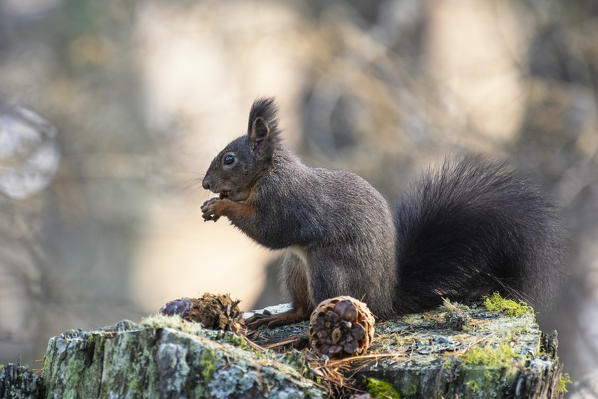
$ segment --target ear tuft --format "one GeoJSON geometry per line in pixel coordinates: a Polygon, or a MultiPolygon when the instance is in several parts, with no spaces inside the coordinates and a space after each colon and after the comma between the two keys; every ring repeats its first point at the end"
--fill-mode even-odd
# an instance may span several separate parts
{"type": "Polygon", "coordinates": [[[278,108],[273,97],[269,98],[259,98],[255,100],[251,108],[249,117],[248,132],[250,132],[257,118],[262,118],[270,129],[272,133],[278,133],[278,108]]]}
{"type": "Polygon", "coordinates": [[[254,151],[258,151],[259,147],[263,148],[258,152],[263,152],[262,155],[267,157],[273,150],[279,141],[278,118],[278,108],[275,102],[274,98],[258,98],[253,104],[250,111],[248,127],[248,135],[254,151]]]}

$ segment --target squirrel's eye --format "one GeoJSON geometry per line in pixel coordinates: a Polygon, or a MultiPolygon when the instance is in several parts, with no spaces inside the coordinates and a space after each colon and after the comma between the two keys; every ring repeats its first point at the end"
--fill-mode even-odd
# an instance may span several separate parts
{"type": "Polygon", "coordinates": [[[235,157],[231,155],[226,155],[223,160],[224,165],[228,165],[232,164],[235,160],[235,157]]]}

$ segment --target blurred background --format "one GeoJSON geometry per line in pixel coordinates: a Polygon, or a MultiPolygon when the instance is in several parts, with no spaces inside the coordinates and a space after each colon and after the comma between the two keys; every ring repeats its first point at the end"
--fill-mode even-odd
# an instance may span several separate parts
{"type": "Polygon", "coordinates": [[[247,309],[284,301],[277,284],[277,253],[261,248],[222,220],[217,223],[202,223],[200,205],[211,196],[201,188],[201,178],[213,156],[230,140],[244,133],[250,104],[258,96],[276,96],[286,141],[309,165],[350,169],[365,177],[391,200],[428,165],[440,162],[446,155],[473,152],[507,160],[544,187],[562,207],[569,243],[566,281],[552,312],[539,315],[542,328],[559,330],[561,356],[580,393],[596,394],[588,384],[598,367],[598,4],[593,0],[427,0],[278,1],[0,0],[0,362],[19,361],[36,367],[49,337],[69,328],[91,328],[154,312],[167,300],[209,292],[230,292],[247,309]]]}

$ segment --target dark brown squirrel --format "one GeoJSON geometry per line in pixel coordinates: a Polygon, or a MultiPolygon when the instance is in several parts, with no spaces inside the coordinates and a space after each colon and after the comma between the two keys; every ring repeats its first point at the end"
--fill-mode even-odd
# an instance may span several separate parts
{"type": "Polygon", "coordinates": [[[488,162],[478,157],[469,156],[454,162],[445,162],[439,170],[426,173],[417,184],[411,186],[393,209],[380,193],[361,177],[349,171],[307,167],[281,144],[276,105],[272,98],[256,100],[251,107],[247,134],[232,141],[214,158],[203,180],[203,187],[220,195],[202,204],[203,219],[216,221],[222,216],[258,243],[270,249],[288,248],[283,263],[283,281],[291,297],[293,310],[278,315],[256,315],[248,323],[253,329],[263,324],[273,327],[307,319],[316,305],[326,299],[346,294],[365,301],[378,318],[387,319],[404,313],[425,311],[439,305],[444,298],[467,303],[496,290],[511,298],[522,299],[537,305],[543,304],[558,273],[561,250],[560,230],[554,208],[534,186],[501,163],[488,162]]]}

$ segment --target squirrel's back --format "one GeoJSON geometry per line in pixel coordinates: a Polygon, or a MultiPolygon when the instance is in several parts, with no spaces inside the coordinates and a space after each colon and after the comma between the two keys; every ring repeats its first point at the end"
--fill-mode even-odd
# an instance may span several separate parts
{"type": "Polygon", "coordinates": [[[398,205],[395,216],[397,235],[398,285],[395,303],[401,313],[421,311],[439,304],[442,296],[465,302],[479,298],[494,291],[498,291],[509,297],[525,300],[534,305],[540,305],[549,296],[558,273],[558,266],[561,256],[561,234],[554,208],[534,186],[501,163],[491,163],[476,157],[467,157],[455,162],[445,162],[438,171],[429,171],[415,184],[411,186],[398,205]]]}
{"type": "Polygon", "coordinates": [[[265,223],[256,238],[259,242],[263,237],[263,244],[271,248],[291,248],[302,257],[303,261],[309,263],[308,269],[314,270],[324,265],[321,277],[308,277],[315,305],[330,296],[349,295],[366,300],[369,306],[378,316],[388,318],[394,314],[393,293],[396,285],[395,232],[392,213],[387,202],[381,194],[364,179],[349,171],[307,167],[287,150],[281,149],[274,154],[273,162],[276,166],[260,180],[253,199],[258,220],[275,222],[265,223]]]}

